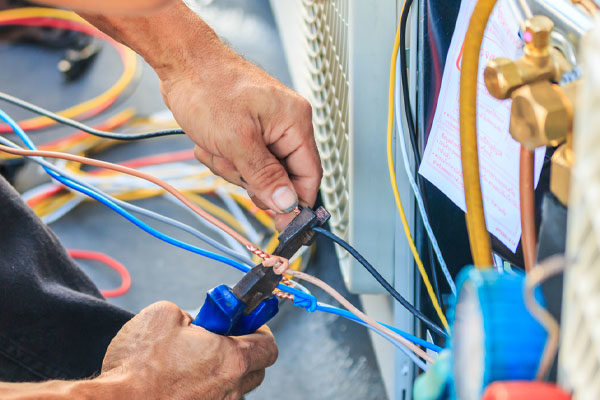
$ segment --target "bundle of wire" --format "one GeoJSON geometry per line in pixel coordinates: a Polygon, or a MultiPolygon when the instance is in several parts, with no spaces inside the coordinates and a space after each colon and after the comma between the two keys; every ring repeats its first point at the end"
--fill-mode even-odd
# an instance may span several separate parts
{"type": "MultiPolygon", "coordinates": [[[[28,7],[0,11],[0,26],[16,25],[27,26],[34,26],[65,29],[80,32],[103,39],[117,51],[123,64],[123,70],[122,74],[115,84],[103,93],[94,98],[59,112],[61,116],[71,118],[86,119],[99,114],[104,111],[114,103],[130,85],[136,76],[138,63],[136,54],[131,50],[116,42],[93,27],[75,13],[63,10],[37,7],[28,7]]],[[[55,121],[46,117],[36,117],[18,123],[22,128],[28,131],[42,129],[56,123],[55,121]]],[[[11,127],[3,123],[0,127],[0,133],[7,133],[12,131],[11,127]]]]}
{"type": "MultiPolygon", "coordinates": [[[[252,264],[223,256],[186,243],[166,235],[151,227],[130,213],[127,209],[179,227],[188,232],[193,231],[193,228],[150,211],[115,198],[91,185],[81,181],[71,173],[46,161],[42,157],[55,158],[87,164],[136,176],[150,181],[167,191],[193,211],[230,235],[253,253],[269,260],[270,256],[247,239],[210,215],[186,198],[183,194],[167,183],[143,172],[118,165],[74,155],[45,151],[35,151],[35,146],[24,131],[5,112],[0,112],[0,117],[9,124],[31,150],[23,150],[7,139],[0,137],[0,142],[5,143],[0,147],[0,151],[27,157],[42,165],[51,176],[61,183],[93,198],[108,206],[136,225],[152,235],[173,245],[232,266],[243,272],[247,272],[252,264]]],[[[299,271],[289,269],[284,272],[296,278],[305,280],[321,288],[341,303],[349,312],[318,303],[312,295],[296,288],[280,284],[278,289],[292,295],[293,303],[310,311],[318,310],[337,314],[362,323],[374,330],[406,353],[420,368],[425,369],[425,364],[420,360],[433,361],[432,357],[425,352],[414,343],[439,352],[438,347],[394,328],[377,323],[355,307],[328,285],[314,277],[299,271]]],[[[217,244],[207,239],[202,238],[211,245],[217,244]]],[[[230,255],[231,250],[227,249],[226,254],[230,255]]],[[[238,255],[241,259],[246,257],[238,255]]]]}
{"type": "MultiPolygon", "coordinates": [[[[450,332],[449,325],[431,284],[429,277],[426,271],[411,234],[409,224],[405,214],[397,184],[393,156],[393,138],[394,116],[394,107],[396,94],[395,90],[396,82],[396,67],[400,45],[401,27],[399,23],[397,30],[394,43],[394,47],[391,59],[388,99],[387,151],[387,158],[391,184],[395,200],[405,235],[423,281],[434,308],[445,329],[450,332]]],[[[403,4],[403,13],[407,5],[406,0],[403,4]]],[[[434,242],[435,238],[432,232],[430,238],[434,242]]],[[[423,217],[426,215],[423,210],[420,215],[423,217]]],[[[409,169],[409,179],[413,176],[409,169]]],[[[444,260],[439,252],[439,259],[444,260]]],[[[447,278],[450,276],[445,271],[444,272],[447,278]]],[[[419,190],[415,190],[416,196],[419,190]]],[[[398,120],[399,125],[402,121],[398,120]]]]}

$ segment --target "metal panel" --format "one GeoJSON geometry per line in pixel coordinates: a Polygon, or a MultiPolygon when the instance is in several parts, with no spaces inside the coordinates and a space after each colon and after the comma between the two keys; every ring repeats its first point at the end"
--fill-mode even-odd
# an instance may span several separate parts
{"type": "MultiPolygon", "coordinates": [[[[298,0],[286,2],[271,1],[280,28],[294,83],[298,91],[310,100],[313,106],[315,133],[325,172],[322,189],[325,206],[332,214],[331,226],[333,231],[351,242],[376,266],[387,279],[394,280],[394,250],[395,212],[386,164],[387,86],[390,58],[396,24],[396,4],[391,2],[352,2],[348,0],[298,0]]],[[[345,281],[350,290],[357,293],[383,293],[382,289],[372,277],[343,251],[337,251],[345,281]]]]}

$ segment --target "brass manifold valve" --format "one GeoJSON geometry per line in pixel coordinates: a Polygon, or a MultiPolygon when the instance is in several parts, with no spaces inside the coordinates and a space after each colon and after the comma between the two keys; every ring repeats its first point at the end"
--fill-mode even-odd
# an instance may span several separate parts
{"type": "Polygon", "coordinates": [[[499,99],[513,98],[509,131],[513,138],[530,150],[543,146],[557,146],[566,141],[555,153],[552,160],[551,183],[551,190],[563,204],[567,204],[570,169],[573,158],[571,141],[574,107],[578,81],[561,86],[557,84],[566,72],[571,71],[572,67],[559,50],[551,46],[550,38],[553,28],[553,22],[545,16],[535,16],[525,21],[523,36],[525,43],[523,57],[515,61],[505,58],[497,58],[489,62],[484,72],[485,84],[490,94],[499,99]]]}

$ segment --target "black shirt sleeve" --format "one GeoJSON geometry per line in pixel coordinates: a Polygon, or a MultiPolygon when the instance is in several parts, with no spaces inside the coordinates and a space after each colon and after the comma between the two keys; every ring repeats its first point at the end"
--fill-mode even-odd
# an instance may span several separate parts
{"type": "Polygon", "coordinates": [[[132,317],[130,313],[106,302],[95,285],[87,276],[70,258],[56,237],[47,226],[43,224],[8,183],[0,176],[0,381],[16,382],[55,379],[76,379],[89,377],[99,373],[106,348],[121,327],[132,317]]]}

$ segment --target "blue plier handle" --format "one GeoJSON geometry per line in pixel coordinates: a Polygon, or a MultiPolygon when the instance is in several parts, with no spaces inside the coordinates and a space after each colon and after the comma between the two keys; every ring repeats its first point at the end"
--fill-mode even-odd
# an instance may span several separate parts
{"type": "MultiPolygon", "coordinates": [[[[232,289],[225,285],[217,286],[209,291],[204,304],[192,324],[200,326],[214,333],[230,336],[237,336],[253,333],[277,314],[278,310],[278,299],[272,294],[283,277],[277,274],[271,268],[260,264],[252,268],[232,289]]],[[[314,211],[308,207],[303,207],[300,212],[278,237],[279,243],[273,254],[289,259],[304,245],[309,245],[314,239],[313,227],[323,227],[331,216],[322,206],[314,211]]]]}

